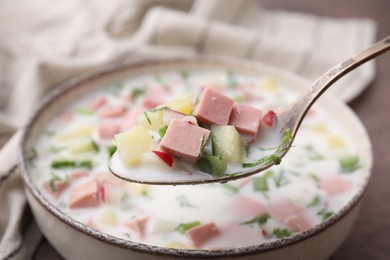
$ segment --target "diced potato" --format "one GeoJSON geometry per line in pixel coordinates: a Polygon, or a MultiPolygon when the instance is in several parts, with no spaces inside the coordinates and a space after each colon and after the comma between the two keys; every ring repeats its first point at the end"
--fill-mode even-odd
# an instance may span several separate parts
{"type": "Polygon", "coordinates": [[[56,137],[57,140],[60,141],[66,141],[82,137],[85,137],[91,135],[93,131],[93,126],[83,126],[75,129],[69,130],[63,133],[59,133],[56,137]]]}
{"type": "Polygon", "coordinates": [[[92,152],[96,152],[98,151],[98,147],[94,141],[89,137],[84,137],[82,138],[78,138],[71,142],[70,143],[67,147],[68,151],[72,153],[76,153],[92,152]]]}
{"type": "Polygon", "coordinates": [[[177,225],[177,223],[173,221],[163,219],[159,218],[155,218],[154,223],[153,221],[152,232],[155,234],[167,234],[172,233],[177,225]]]}
{"type": "Polygon", "coordinates": [[[125,184],[126,188],[128,188],[129,192],[134,196],[142,196],[146,194],[148,190],[148,186],[144,184],[132,183],[131,184],[130,182],[125,184]]]}
{"type": "Polygon", "coordinates": [[[149,130],[156,131],[156,132],[164,125],[163,120],[163,109],[156,109],[152,110],[146,111],[138,116],[137,121],[140,124],[145,128],[149,130]]]}
{"type": "Polygon", "coordinates": [[[271,78],[267,78],[263,80],[260,84],[260,89],[265,90],[271,92],[275,92],[277,91],[277,87],[275,81],[271,78]]]}
{"type": "Polygon", "coordinates": [[[139,163],[140,161],[141,154],[154,150],[155,144],[147,129],[145,129],[141,124],[130,129],[129,131],[115,135],[115,140],[117,147],[118,152],[121,159],[124,164],[128,166],[133,166],[139,163]]]}
{"type": "Polygon", "coordinates": [[[100,216],[98,220],[101,223],[108,225],[116,225],[118,223],[117,219],[117,215],[115,211],[113,209],[109,209],[105,211],[100,215],[100,216]]]}
{"type": "Polygon", "coordinates": [[[169,102],[161,106],[164,107],[164,106],[168,107],[173,110],[183,113],[187,115],[191,113],[193,109],[190,100],[187,98],[180,98],[169,102]]]}
{"type": "Polygon", "coordinates": [[[339,136],[331,135],[327,137],[327,141],[329,146],[332,148],[339,148],[344,146],[344,142],[339,136]]]}
{"type": "Polygon", "coordinates": [[[180,242],[169,242],[169,243],[165,245],[165,246],[169,248],[184,249],[191,249],[193,248],[180,242]]]}

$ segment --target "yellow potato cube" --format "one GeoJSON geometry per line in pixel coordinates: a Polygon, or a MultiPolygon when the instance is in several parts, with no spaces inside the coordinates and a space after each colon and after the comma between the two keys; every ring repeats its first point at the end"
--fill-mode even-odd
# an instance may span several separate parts
{"type": "Polygon", "coordinates": [[[167,107],[173,110],[183,113],[187,115],[191,113],[193,109],[190,100],[187,98],[179,98],[169,102],[164,105],[161,106],[163,107],[167,107]]]}
{"type": "Polygon", "coordinates": [[[334,148],[339,148],[344,146],[344,142],[339,136],[331,135],[327,137],[327,140],[329,147],[334,148]]]}
{"type": "Polygon", "coordinates": [[[115,135],[115,140],[117,147],[118,152],[121,159],[124,164],[128,166],[133,166],[139,163],[140,161],[141,154],[154,150],[155,144],[147,129],[140,125],[137,125],[126,132],[115,135]]]}
{"type": "Polygon", "coordinates": [[[166,247],[170,248],[183,249],[191,249],[193,248],[180,242],[168,242],[170,243],[166,244],[166,247]]]}
{"type": "Polygon", "coordinates": [[[145,128],[149,130],[156,131],[157,131],[164,125],[163,120],[163,115],[164,109],[160,109],[156,108],[145,112],[138,116],[137,120],[139,124],[140,124],[145,128]]]}
{"type": "Polygon", "coordinates": [[[59,141],[66,141],[71,140],[76,138],[85,137],[91,135],[93,131],[93,126],[84,126],[77,128],[66,131],[67,132],[59,133],[55,138],[59,141]]]}
{"type": "Polygon", "coordinates": [[[109,209],[105,211],[100,215],[100,216],[98,220],[101,223],[108,225],[116,225],[118,221],[117,220],[117,215],[113,209],[109,209]]]}
{"type": "Polygon", "coordinates": [[[133,196],[145,196],[143,195],[147,194],[148,188],[148,186],[144,184],[132,183],[131,184],[130,182],[125,184],[126,187],[133,196]]]}
{"type": "Polygon", "coordinates": [[[277,92],[277,87],[275,81],[271,78],[267,78],[263,80],[260,84],[260,89],[272,92],[277,92]]]}

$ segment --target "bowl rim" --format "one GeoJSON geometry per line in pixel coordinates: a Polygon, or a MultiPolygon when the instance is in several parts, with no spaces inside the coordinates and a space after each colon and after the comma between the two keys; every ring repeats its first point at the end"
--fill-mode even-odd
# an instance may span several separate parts
{"type": "Polygon", "coordinates": [[[30,192],[35,200],[50,214],[71,228],[101,242],[109,244],[124,249],[137,251],[139,253],[170,257],[183,257],[216,258],[254,255],[267,252],[292,245],[317,235],[338,222],[353,209],[361,200],[366,191],[371,179],[373,160],[373,154],[371,142],[366,129],[352,109],[338,99],[326,94],[332,98],[334,102],[339,103],[354,117],[354,120],[361,124],[363,134],[366,138],[366,142],[369,154],[367,171],[368,175],[363,186],[359,189],[350,201],[346,204],[336,213],[324,221],[303,232],[298,233],[291,236],[273,241],[255,245],[236,248],[211,250],[201,249],[184,249],[168,248],[140,243],[127,240],[110,235],[88,227],[76,220],[66,215],[47,200],[33,183],[26,166],[26,161],[25,148],[30,132],[36,121],[45,110],[47,106],[53,102],[62,95],[77,88],[79,86],[109,75],[113,73],[118,72],[136,69],[142,67],[155,67],[166,64],[179,64],[183,63],[196,64],[208,64],[220,66],[227,65],[233,66],[239,68],[248,68],[262,71],[270,71],[282,77],[291,79],[302,84],[311,84],[308,80],[291,72],[262,63],[232,58],[209,56],[199,56],[197,57],[175,57],[167,58],[147,59],[140,61],[130,62],[105,66],[84,75],[70,79],[57,86],[53,91],[43,98],[40,104],[33,113],[22,131],[18,152],[18,163],[21,173],[26,191],[30,192]]]}

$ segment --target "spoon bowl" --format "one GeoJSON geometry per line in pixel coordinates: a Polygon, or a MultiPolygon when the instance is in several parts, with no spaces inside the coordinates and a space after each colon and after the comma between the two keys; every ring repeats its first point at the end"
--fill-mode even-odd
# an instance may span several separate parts
{"type": "MultiPolygon", "coordinates": [[[[120,164],[120,159],[117,151],[110,160],[109,167],[110,171],[116,176],[127,181],[146,184],[163,185],[189,185],[211,183],[222,183],[247,177],[262,172],[275,165],[280,163],[289,150],[298,131],[302,121],[311,107],[320,96],[334,83],[343,76],[366,62],[387,51],[390,49],[390,35],[372,45],[363,51],[351,58],[333,67],[315,81],[308,90],[296,99],[297,100],[276,113],[277,117],[276,131],[283,136],[282,140],[278,147],[272,156],[261,158],[254,167],[242,168],[231,174],[225,174],[221,176],[215,177],[204,174],[202,177],[196,176],[184,179],[176,178],[159,178],[157,173],[153,178],[149,179],[130,177],[126,174],[130,170],[120,164]]],[[[141,177],[142,173],[131,176],[137,176],[141,177]]]]}

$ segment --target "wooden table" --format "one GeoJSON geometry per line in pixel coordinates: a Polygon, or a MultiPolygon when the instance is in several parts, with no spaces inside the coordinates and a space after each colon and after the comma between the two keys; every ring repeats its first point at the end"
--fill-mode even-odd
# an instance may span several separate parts
{"type": "MultiPolygon", "coordinates": [[[[366,199],[363,205],[360,216],[347,240],[331,258],[331,260],[366,259],[375,260],[390,259],[390,204],[388,200],[390,196],[390,159],[386,158],[390,148],[390,53],[377,59],[377,76],[367,89],[356,99],[350,105],[360,118],[367,128],[373,144],[375,161],[373,171],[373,176],[366,195],[366,199]]],[[[261,4],[266,8],[273,9],[281,9],[293,11],[306,12],[318,15],[339,18],[371,18],[379,24],[378,39],[390,35],[390,0],[326,0],[260,0],[261,4]]],[[[39,248],[34,255],[33,259],[62,259],[54,249],[44,239],[39,248]]]]}
{"type": "MultiPolygon", "coordinates": [[[[360,215],[347,240],[331,258],[331,260],[362,259],[379,260],[390,259],[390,158],[385,157],[390,153],[390,52],[377,59],[376,77],[367,89],[356,99],[349,104],[365,125],[372,141],[374,153],[374,161],[373,174],[360,215]]],[[[261,3],[265,8],[304,12],[325,16],[339,18],[369,18],[375,20],[378,25],[378,40],[390,34],[390,0],[329,0],[325,1],[317,0],[260,0],[261,3]]]]}

